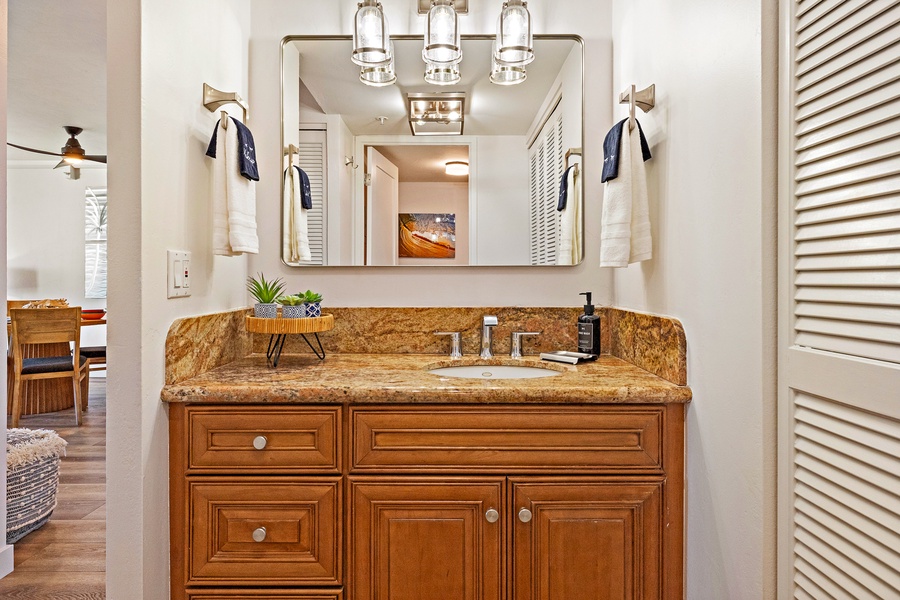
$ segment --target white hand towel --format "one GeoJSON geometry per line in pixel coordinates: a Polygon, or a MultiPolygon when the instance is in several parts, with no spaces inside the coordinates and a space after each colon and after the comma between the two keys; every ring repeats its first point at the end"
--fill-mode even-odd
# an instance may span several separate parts
{"type": "MultiPolygon", "coordinates": [[[[646,174],[640,143],[638,126],[629,132],[623,131],[621,142],[618,176],[605,183],[601,225],[600,267],[624,267],[631,263],[652,258],[652,243],[649,219],[649,201],[647,193],[646,174]]],[[[629,127],[626,122],[622,128],[629,127]]]]}
{"type": "Polygon", "coordinates": [[[567,173],[567,199],[565,208],[560,212],[557,261],[557,265],[575,265],[580,263],[582,259],[583,246],[582,241],[583,232],[582,213],[582,197],[580,187],[580,174],[577,166],[567,173]]]}
{"type": "Polygon", "coordinates": [[[258,242],[256,216],[255,182],[247,179],[241,175],[239,165],[239,150],[237,127],[233,126],[223,130],[220,120],[216,144],[216,156],[213,166],[213,239],[214,253],[218,255],[232,256],[244,253],[258,253],[258,242]]]}
{"type": "Polygon", "coordinates": [[[229,239],[228,213],[226,183],[227,178],[226,173],[228,162],[226,158],[226,138],[225,131],[219,122],[216,140],[216,157],[213,161],[212,168],[213,183],[212,188],[213,220],[213,248],[216,255],[232,256],[236,254],[232,250],[229,239]]]}
{"type": "Polygon", "coordinates": [[[287,226],[283,241],[283,256],[288,257],[289,262],[312,261],[309,241],[308,228],[308,218],[307,209],[302,208],[301,195],[301,179],[295,167],[291,166],[284,172],[284,196],[285,202],[283,218],[287,226]]]}

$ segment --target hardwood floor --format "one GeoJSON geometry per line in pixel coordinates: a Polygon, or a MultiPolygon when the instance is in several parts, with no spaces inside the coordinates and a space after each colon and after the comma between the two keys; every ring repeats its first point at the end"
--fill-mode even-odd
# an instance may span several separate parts
{"type": "Polygon", "coordinates": [[[74,426],[74,409],[40,415],[22,417],[20,427],[53,429],[68,442],[66,455],[62,458],[57,506],[47,524],[17,542],[14,546],[14,572],[0,580],[0,597],[4,600],[105,600],[106,506],[105,493],[106,441],[106,378],[93,378],[90,383],[89,410],[83,413],[82,427],[74,426]]]}

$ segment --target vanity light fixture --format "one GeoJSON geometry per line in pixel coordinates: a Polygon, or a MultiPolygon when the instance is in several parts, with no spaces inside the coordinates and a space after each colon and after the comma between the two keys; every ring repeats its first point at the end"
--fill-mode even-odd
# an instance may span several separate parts
{"type": "Polygon", "coordinates": [[[352,61],[361,67],[384,66],[392,60],[388,23],[380,3],[375,0],[363,0],[358,6],[354,21],[352,61]]]}
{"type": "Polygon", "coordinates": [[[426,63],[443,66],[458,64],[462,58],[458,15],[454,7],[454,0],[433,0],[427,16],[422,57],[426,63]]]}
{"type": "Polygon", "coordinates": [[[447,175],[458,176],[469,176],[469,166],[467,162],[463,161],[450,161],[445,164],[445,172],[447,175]]]}
{"type": "Polygon", "coordinates": [[[396,82],[397,78],[395,72],[393,56],[394,56],[393,42],[391,40],[389,50],[391,58],[385,63],[374,65],[366,65],[361,67],[360,76],[360,81],[367,85],[375,87],[382,87],[390,85],[396,82]]]}
{"type": "Polygon", "coordinates": [[[426,69],[424,77],[426,82],[435,85],[453,85],[459,83],[461,79],[458,64],[447,65],[443,66],[432,63],[426,63],[426,69]]]}
{"type": "Polygon", "coordinates": [[[530,14],[527,8],[527,3],[522,0],[505,0],[499,19],[498,19],[496,59],[502,66],[524,66],[534,61],[532,23],[530,14]]]}
{"type": "Polygon", "coordinates": [[[513,66],[500,63],[497,59],[497,41],[495,39],[492,45],[492,66],[490,78],[491,82],[498,85],[513,85],[524,82],[527,77],[525,66],[513,66]]]}
{"type": "Polygon", "coordinates": [[[447,93],[407,93],[407,111],[412,135],[461,135],[463,131],[465,108],[465,93],[449,92],[447,93]]]}

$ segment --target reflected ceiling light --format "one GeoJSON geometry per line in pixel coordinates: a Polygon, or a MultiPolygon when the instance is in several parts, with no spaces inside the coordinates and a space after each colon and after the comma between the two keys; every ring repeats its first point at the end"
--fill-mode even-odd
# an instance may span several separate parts
{"type": "Polygon", "coordinates": [[[527,77],[525,66],[514,66],[508,65],[498,62],[497,57],[497,42],[495,38],[492,47],[492,66],[490,80],[492,83],[500,85],[513,85],[524,82],[527,77]]]}
{"type": "Polygon", "coordinates": [[[461,79],[458,65],[454,64],[450,65],[439,65],[432,63],[426,63],[426,68],[424,78],[427,83],[438,85],[451,85],[459,83],[461,79]]]}
{"type": "Polygon", "coordinates": [[[370,65],[362,66],[359,78],[364,84],[375,87],[382,87],[390,85],[396,82],[397,78],[395,72],[393,56],[394,56],[393,42],[391,41],[389,46],[390,60],[386,63],[375,65],[370,65]]]}
{"type": "Polygon", "coordinates": [[[410,126],[413,135],[461,135],[463,130],[465,111],[465,93],[452,92],[454,93],[407,93],[407,109],[410,126]]]}
{"type": "Polygon", "coordinates": [[[423,60],[427,63],[443,66],[459,63],[462,57],[458,16],[454,6],[453,0],[433,0],[427,17],[424,37],[423,60]]]}
{"type": "Polygon", "coordinates": [[[362,66],[368,66],[383,65],[392,59],[390,48],[390,39],[387,20],[383,12],[381,4],[375,0],[363,0],[358,6],[354,21],[352,61],[356,64],[362,66]]]}
{"type": "Polygon", "coordinates": [[[532,23],[530,14],[527,8],[527,3],[522,0],[507,0],[504,4],[498,22],[496,59],[501,65],[510,66],[525,66],[534,60],[532,23]]]}
{"type": "Polygon", "coordinates": [[[469,173],[469,166],[467,162],[463,161],[450,161],[445,164],[445,172],[447,175],[460,176],[467,176],[469,173]]]}

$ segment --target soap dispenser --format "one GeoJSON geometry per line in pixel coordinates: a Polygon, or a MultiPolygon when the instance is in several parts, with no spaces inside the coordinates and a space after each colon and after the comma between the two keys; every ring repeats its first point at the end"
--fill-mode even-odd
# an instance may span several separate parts
{"type": "Polygon", "coordinates": [[[584,306],[584,313],[578,317],[577,323],[578,341],[578,352],[600,355],[600,319],[599,315],[594,314],[594,306],[591,302],[592,292],[585,292],[580,294],[586,296],[586,302],[584,306]]]}

